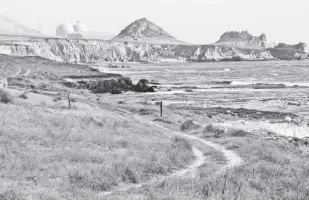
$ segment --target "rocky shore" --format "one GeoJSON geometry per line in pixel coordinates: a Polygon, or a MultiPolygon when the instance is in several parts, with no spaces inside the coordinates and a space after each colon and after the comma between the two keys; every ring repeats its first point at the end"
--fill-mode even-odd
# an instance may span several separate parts
{"type": "Polygon", "coordinates": [[[155,92],[154,87],[150,86],[148,86],[149,82],[149,81],[145,79],[141,79],[136,85],[132,83],[131,79],[127,77],[119,77],[121,78],[103,79],[95,79],[97,78],[85,79],[80,80],[78,79],[75,80],[71,79],[66,79],[63,82],[64,85],[71,88],[82,89],[87,89],[91,91],[96,94],[104,93],[119,94],[120,94],[127,91],[142,92],[155,92]]]}

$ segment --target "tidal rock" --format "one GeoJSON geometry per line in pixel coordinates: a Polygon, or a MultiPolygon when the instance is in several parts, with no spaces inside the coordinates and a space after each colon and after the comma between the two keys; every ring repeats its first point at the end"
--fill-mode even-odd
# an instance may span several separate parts
{"type": "Polygon", "coordinates": [[[155,92],[154,88],[152,87],[150,87],[146,84],[149,84],[149,81],[146,79],[141,79],[137,84],[135,87],[135,91],[138,92],[155,92]]]}
{"type": "Polygon", "coordinates": [[[64,85],[70,88],[83,89],[87,89],[97,94],[100,93],[106,93],[119,94],[123,92],[124,91],[147,92],[155,92],[154,88],[147,85],[148,81],[149,80],[143,79],[141,79],[135,86],[132,82],[130,78],[126,77],[122,77],[117,79],[116,78],[106,79],[87,79],[75,81],[73,80],[67,80],[63,81],[64,85]]]}

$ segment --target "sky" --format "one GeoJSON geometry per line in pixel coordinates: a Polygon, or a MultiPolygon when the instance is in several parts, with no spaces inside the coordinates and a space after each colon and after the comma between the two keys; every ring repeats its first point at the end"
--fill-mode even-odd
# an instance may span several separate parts
{"type": "Polygon", "coordinates": [[[302,41],[309,44],[309,0],[0,0],[0,14],[7,16],[31,28],[41,30],[44,34],[55,35],[57,25],[66,21],[70,23],[74,23],[79,20],[87,26],[90,31],[110,33],[116,35],[129,24],[135,20],[144,17],[155,23],[177,38],[195,44],[205,44],[217,41],[222,34],[227,31],[239,31],[246,30],[252,34],[258,36],[264,32],[267,36],[268,40],[289,43],[293,44],[302,41]]]}

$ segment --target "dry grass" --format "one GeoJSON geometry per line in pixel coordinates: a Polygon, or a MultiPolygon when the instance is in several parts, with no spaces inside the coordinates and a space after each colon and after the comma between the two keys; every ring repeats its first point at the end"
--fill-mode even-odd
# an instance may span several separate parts
{"type": "Polygon", "coordinates": [[[210,124],[206,126],[205,126],[203,130],[203,137],[207,138],[212,137],[218,138],[225,137],[243,137],[248,136],[251,134],[243,130],[239,129],[227,129],[221,126],[213,125],[214,124],[210,124]]]}
{"type": "Polygon", "coordinates": [[[223,138],[213,138],[216,142],[222,144],[229,149],[232,149],[242,157],[245,163],[241,166],[218,175],[212,174],[200,174],[198,178],[176,179],[170,180],[142,189],[131,194],[141,194],[140,198],[145,199],[231,199],[244,199],[248,200],[263,199],[288,199],[295,200],[309,199],[309,180],[307,179],[309,175],[309,151],[308,147],[295,147],[294,145],[276,141],[268,141],[247,137],[227,137],[223,138]]]}
{"type": "Polygon", "coordinates": [[[17,106],[0,104],[0,175],[1,179],[0,194],[0,199],[91,199],[101,192],[110,190],[116,187],[121,183],[139,183],[157,175],[165,175],[175,170],[183,167],[192,161],[193,156],[190,144],[185,140],[177,138],[169,139],[163,134],[148,126],[107,111],[99,116],[88,116],[83,113],[66,111],[57,111],[49,109],[17,106]]]}
{"type": "Polygon", "coordinates": [[[218,138],[222,137],[225,131],[221,128],[213,125],[211,124],[209,125],[208,125],[203,129],[204,137],[214,137],[218,138]]]}

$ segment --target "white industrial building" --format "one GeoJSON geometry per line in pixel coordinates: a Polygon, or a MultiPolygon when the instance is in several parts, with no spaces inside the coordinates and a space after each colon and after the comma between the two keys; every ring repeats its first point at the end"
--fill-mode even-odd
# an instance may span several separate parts
{"type": "Polygon", "coordinates": [[[93,39],[108,40],[112,39],[115,35],[110,34],[106,33],[98,32],[89,32],[85,24],[81,23],[78,20],[78,22],[74,24],[74,25],[67,22],[61,24],[57,26],[56,33],[57,37],[61,37],[71,39],[93,39]]]}

